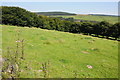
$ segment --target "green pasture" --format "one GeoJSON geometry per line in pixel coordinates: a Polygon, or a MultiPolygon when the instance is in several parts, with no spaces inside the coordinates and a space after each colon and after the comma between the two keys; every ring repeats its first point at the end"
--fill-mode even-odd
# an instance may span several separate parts
{"type": "MultiPolygon", "coordinates": [[[[43,78],[45,74],[44,73],[41,68],[43,63],[48,63],[47,70],[47,77],[50,78],[99,78],[117,78],[118,76],[118,43],[117,41],[104,39],[80,34],[74,34],[66,32],[61,32],[52,30],[48,30],[37,28],[20,27],[14,26],[4,25],[0,25],[0,27],[2,26],[2,53],[3,59],[8,54],[7,50],[8,46],[11,49],[10,52],[12,56],[12,54],[16,48],[16,41],[18,38],[17,34],[20,33],[19,36],[19,40],[24,39],[24,56],[25,60],[23,60],[21,65],[20,67],[21,71],[20,74],[20,78],[43,78]],[[91,68],[87,67],[90,66],[91,68]]],[[[113,23],[117,21],[117,18],[111,17],[93,16],[72,16],[77,19],[97,20],[99,21],[105,19],[113,23]]],[[[71,17],[69,16],[63,16],[66,17],[71,17]]]]}
{"type": "Polygon", "coordinates": [[[81,20],[85,20],[96,21],[106,21],[113,24],[118,22],[118,17],[112,16],[101,16],[87,15],[76,15],[70,16],[72,15],[68,16],[70,15],[66,16],[61,15],[63,16],[59,15],[56,15],[58,16],[52,16],[55,17],[60,17],[67,18],[71,17],[75,19],[81,20]]]}

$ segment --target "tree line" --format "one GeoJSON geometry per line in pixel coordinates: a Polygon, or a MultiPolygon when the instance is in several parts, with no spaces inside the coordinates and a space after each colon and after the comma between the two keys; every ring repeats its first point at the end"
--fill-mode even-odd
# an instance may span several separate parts
{"type": "Polygon", "coordinates": [[[40,15],[35,14],[37,13],[33,13],[22,8],[16,7],[14,7],[2,6],[2,24],[11,25],[21,26],[24,27],[26,26],[31,27],[35,27],[44,29],[55,30],[67,32],[74,33],[83,33],[87,35],[91,35],[93,34],[98,37],[101,36],[107,38],[112,37],[116,39],[118,39],[120,36],[119,29],[120,31],[120,23],[110,24],[109,22],[103,21],[95,23],[91,22],[74,22],[58,19],[60,18],[54,18],[56,17],[51,18],[46,16],[40,15]]]}

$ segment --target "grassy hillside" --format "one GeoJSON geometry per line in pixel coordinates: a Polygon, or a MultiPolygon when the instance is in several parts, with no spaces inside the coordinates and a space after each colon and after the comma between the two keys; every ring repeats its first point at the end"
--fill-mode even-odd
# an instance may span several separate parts
{"type": "Polygon", "coordinates": [[[73,17],[75,19],[84,20],[97,21],[105,21],[109,22],[113,24],[118,22],[118,17],[114,16],[102,16],[88,15],[79,15],[67,16],[61,15],[63,16],[59,15],[57,16],[53,16],[56,17],[62,17],[66,18],[73,17]]]}
{"type": "Polygon", "coordinates": [[[78,34],[74,34],[65,32],[61,32],[52,30],[46,30],[38,28],[34,28],[10,26],[4,25],[2,27],[2,42],[3,56],[5,59],[5,55],[9,52],[7,52],[7,48],[9,47],[13,50],[10,51],[11,55],[12,53],[16,47],[17,33],[20,32],[20,36],[19,39],[23,39],[25,40],[24,45],[25,45],[24,49],[25,55],[24,53],[25,60],[22,61],[21,68],[20,77],[23,78],[37,78],[44,77],[45,74],[41,68],[42,67],[42,63],[49,63],[47,69],[47,73],[50,74],[46,77],[53,78],[61,78],[59,77],[66,78],[72,78],[76,77],[81,78],[117,78],[118,76],[118,43],[119,42],[110,40],[99,38],[94,37],[78,34]]]}
{"type": "Polygon", "coordinates": [[[47,16],[54,15],[76,15],[76,14],[64,12],[35,12],[39,15],[43,15],[47,16]]]}

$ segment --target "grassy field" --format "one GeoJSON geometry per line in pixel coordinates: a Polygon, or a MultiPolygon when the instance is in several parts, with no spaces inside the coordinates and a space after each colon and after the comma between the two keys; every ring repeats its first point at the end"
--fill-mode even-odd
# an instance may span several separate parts
{"type": "Polygon", "coordinates": [[[113,24],[118,22],[118,17],[110,16],[100,16],[86,15],[79,15],[69,16],[65,16],[61,15],[63,16],[59,15],[57,16],[53,16],[56,17],[62,17],[66,18],[73,17],[75,19],[85,20],[98,21],[105,21],[109,22],[113,24]]]}
{"type": "MultiPolygon", "coordinates": [[[[0,72],[2,69],[2,64],[1,66],[2,62],[2,27],[0,27],[0,72]]],[[[0,78],[1,80],[1,75],[0,78]]]]}
{"type": "Polygon", "coordinates": [[[75,78],[73,77],[82,78],[117,78],[118,76],[118,43],[119,42],[110,40],[99,38],[93,37],[80,34],[74,34],[65,32],[61,32],[52,30],[47,30],[34,28],[10,26],[4,25],[2,27],[2,39],[3,59],[7,53],[7,47],[9,47],[13,49],[13,51],[16,47],[16,43],[17,35],[16,35],[20,30],[20,39],[24,39],[26,41],[24,42],[25,46],[24,50],[25,54],[24,53],[25,60],[22,61],[21,67],[20,78],[42,78],[44,77],[44,73],[42,69],[41,68],[42,63],[48,63],[47,70],[47,77],[52,78],[75,78]]]}

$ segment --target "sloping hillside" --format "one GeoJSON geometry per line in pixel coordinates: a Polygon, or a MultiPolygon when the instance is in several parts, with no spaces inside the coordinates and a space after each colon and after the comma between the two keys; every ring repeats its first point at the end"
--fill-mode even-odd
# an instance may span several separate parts
{"type": "Polygon", "coordinates": [[[14,51],[17,49],[18,53],[19,52],[21,51],[21,47],[16,48],[17,44],[21,46],[21,44],[20,40],[24,40],[24,50],[22,49],[24,52],[24,60],[21,61],[20,65],[20,69],[19,74],[20,72],[20,78],[40,78],[44,77],[55,78],[61,78],[59,77],[66,78],[75,78],[73,77],[82,78],[117,78],[118,76],[118,42],[116,41],[93,37],[80,34],[74,34],[65,32],[61,32],[52,30],[46,30],[38,28],[19,27],[3,25],[2,28],[2,43],[3,55],[3,59],[9,58],[8,55],[9,54],[13,55],[14,51]]]}
{"type": "Polygon", "coordinates": [[[76,14],[65,12],[34,12],[37,13],[39,15],[43,15],[47,16],[54,15],[76,15],[76,14]]]}

